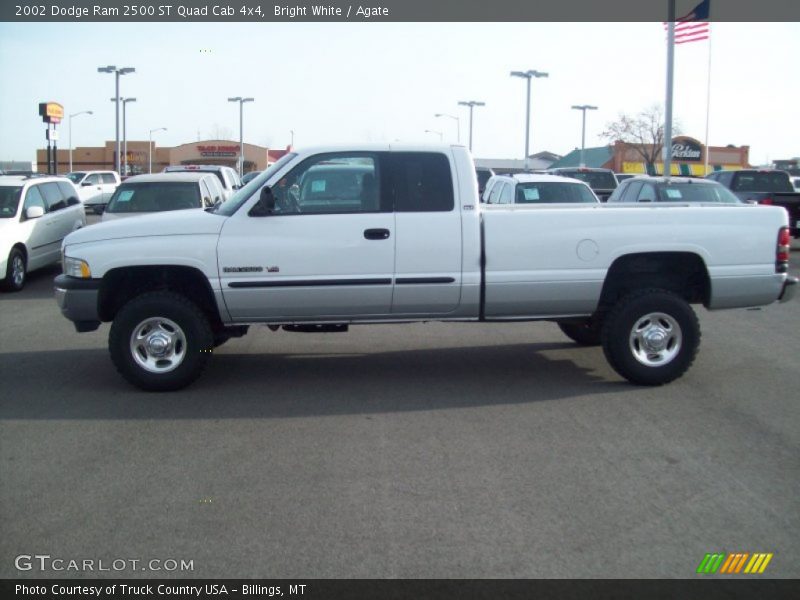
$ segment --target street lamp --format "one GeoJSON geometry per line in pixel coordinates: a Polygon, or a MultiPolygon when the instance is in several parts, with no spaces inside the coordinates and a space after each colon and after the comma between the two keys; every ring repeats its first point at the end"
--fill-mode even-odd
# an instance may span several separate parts
{"type": "Polygon", "coordinates": [[[241,177],[243,173],[244,156],[243,137],[243,104],[247,102],[253,102],[255,98],[249,97],[250,98],[237,97],[232,98],[228,98],[228,102],[238,102],[240,105],[240,146],[239,169],[239,176],[241,177]]]}
{"type": "Polygon", "coordinates": [[[73,169],[72,152],[72,142],[71,138],[72,128],[71,123],[72,117],[78,116],[84,114],[92,115],[94,113],[91,111],[82,111],[70,114],[68,120],[69,128],[69,170],[71,173],[73,169]]]}
{"type": "Polygon", "coordinates": [[[470,111],[469,124],[469,150],[472,150],[473,119],[473,108],[476,106],[485,106],[485,102],[470,100],[472,101],[459,101],[458,105],[468,106],[470,111]]]}
{"type": "Polygon", "coordinates": [[[447,117],[455,120],[457,125],[457,143],[461,144],[460,143],[460,121],[459,117],[453,115],[442,113],[436,113],[434,117],[447,117]]]}
{"type": "MultiPolygon", "coordinates": [[[[127,145],[126,128],[126,104],[129,102],[136,102],[136,98],[132,97],[127,98],[121,98],[123,107],[122,112],[123,115],[122,120],[123,140],[122,144],[123,146],[122,153],[124,157],[124,162],[122,171],[119,173],[122,175],[128,175],[127,145]]],[[[111,101],[113,102],[117,99],[111,98],[111,101]]]]}
{"type": "Polygon", "coordinates": [[[589,105],[574,105],[570,108],[577,110],[582,110],[582,138],[580,158],[580,166],[585,168],[585,161],[584,157],[585,151],[585,136],[586,114],[586,110],[597,110],[598,107],[589,105]]]}
{"type": "Polygon", "coordinates": [[[530,86],[532,78],[536,78],[549,77],[548,73],[543,72],[539,72],[535,70],[529,70],[527,71],[512,71],[509,76],[524,78],[527,80],[526,112],[525,147],[525,153],[524,157],[526,170],[528,169],[529,159],[530,118],[530,86]]]}
{"type": "Polygon", "coordinates": [[[439,136],[440,142],[443,141],[443,133],[439,131],[425,129],[425,133],[430,133],[435,134],[439,136]]]}
{"type": "Polygon", "coordinates": [[[120,170],[120,147],[119,124],[119,100],[120,96],[119,85],[119,79],[121,75],[135,72],[135,68],[128,67],[118,68],[114,65],[110,65],[105,67],[98,67],[96,71],[104,73],[115,73],[115,115],[116,123],[115,144],[116,150],[115,169],[119,174],[120,170]]]}
{"type": "Polygon", "coordinates": [[[149,162],[148,171],[150,173],[152,173],[152,133],[159,131],[165,131],[168,129],[165,127],[161,127],[159,128],[149,130],[148,164],[149,162]]]}

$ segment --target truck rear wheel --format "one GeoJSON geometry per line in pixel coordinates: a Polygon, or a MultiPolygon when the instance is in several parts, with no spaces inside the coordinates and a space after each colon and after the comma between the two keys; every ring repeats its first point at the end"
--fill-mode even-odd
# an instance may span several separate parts
{"type": "Polygon", "coordinates": [[[113,363],[122,376],[131,383],[147,391],[173,391],[187,386],[200,376],[210,358],[214,340],[210,325],[206,316],[195,304],[185,297],[173,292],[160,291],[146,293],[131,300],[120,309],[113,322],[109,336],[109,349],[113,363]]]}
{"type": "Polygon", "coordinates": [[[645,289],[630,294],[621,299],[608,315],[602,331],[602,340],[605,356],[612,367],[622,376],[633,383],[643,385],[660,385],[670,382],[684,374],[692,364],[698,351],[701,333],[696,315],[689,304],[674,293],[660,289],[645,289]]]}

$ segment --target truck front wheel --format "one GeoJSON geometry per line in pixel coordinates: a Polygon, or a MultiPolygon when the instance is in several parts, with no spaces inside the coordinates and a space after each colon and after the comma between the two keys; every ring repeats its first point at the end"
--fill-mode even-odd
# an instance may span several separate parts
{"type": "Polygon", "coordinates": [[[182,295],[166,291],[157,291],[137,296],[122,307],[114,319],[109,336],[109,349],[113,363],[122,376],[131,383],[147,391],[173,391],[187,386],[200,376],[208,361],[213,347],[214,339],[208,319],[198,306],[182,295]]]}
{"type": "Polygon", "coordinates": [[[621,299],[608,315],[602,331],[602,340],[605,356],[612,367],[622,376],[633,383],[643,385],[660,385],[670,382],[684,374],[694,361],[700,342],[700,329],[696,315],[689,304],[674,293],[660,289],[647,289],[633,292],[621,299]]]}

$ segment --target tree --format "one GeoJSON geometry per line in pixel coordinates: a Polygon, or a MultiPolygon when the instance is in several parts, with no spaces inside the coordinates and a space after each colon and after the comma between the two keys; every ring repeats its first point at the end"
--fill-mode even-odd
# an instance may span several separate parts
{"type": "MultiPolygon", "coordinates": [[[[621,142],[628,149],[632,150],[641,157],[647,166],[648,172],[653,172],[655,163],[661,158],[664,144],[664,116],[662,106],[655,104],[633,116],[620,113],[618,120],[607,124],[605,129],[600,135],[611,142],[621,142]]],[[[678,124],[673,123],[673,135],[680,135],[680,129],[678,124]]]]}

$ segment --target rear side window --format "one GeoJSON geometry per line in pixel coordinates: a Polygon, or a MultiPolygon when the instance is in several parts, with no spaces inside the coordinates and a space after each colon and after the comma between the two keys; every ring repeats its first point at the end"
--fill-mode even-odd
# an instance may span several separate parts
{"type": "Polygon", "coordinates": [[[66,199],[67,205],[71,206],[81,203],[76,195],[74,188],[66,182],[58,182],[57,184],[62,194],[66,199]]]}
{"type": "Polygon", "coordinates": [[[389,167],[388,183],[393,194],[395,212],[437,212],[452,211],[454,207],[454,196],[449,159],[442,153],[403,152],[388,153],[387,160],[389,167]]]}
{"type": "Polygon", "coordinates": [[[102,175],[101,173],[102,181],[105,184],[115,184],[117,183],[116,179],[114,175],[110,173],[103,173],[102,175]]]}
{"type": "Polygon", "coordinates": [[[48,212],[52,212],[63,209],[67,207],[67,200],[65,196],[62,192],[57,183],[51,182],[53,183],[45,183],[38,186],[44,197],[48,212]]]}

